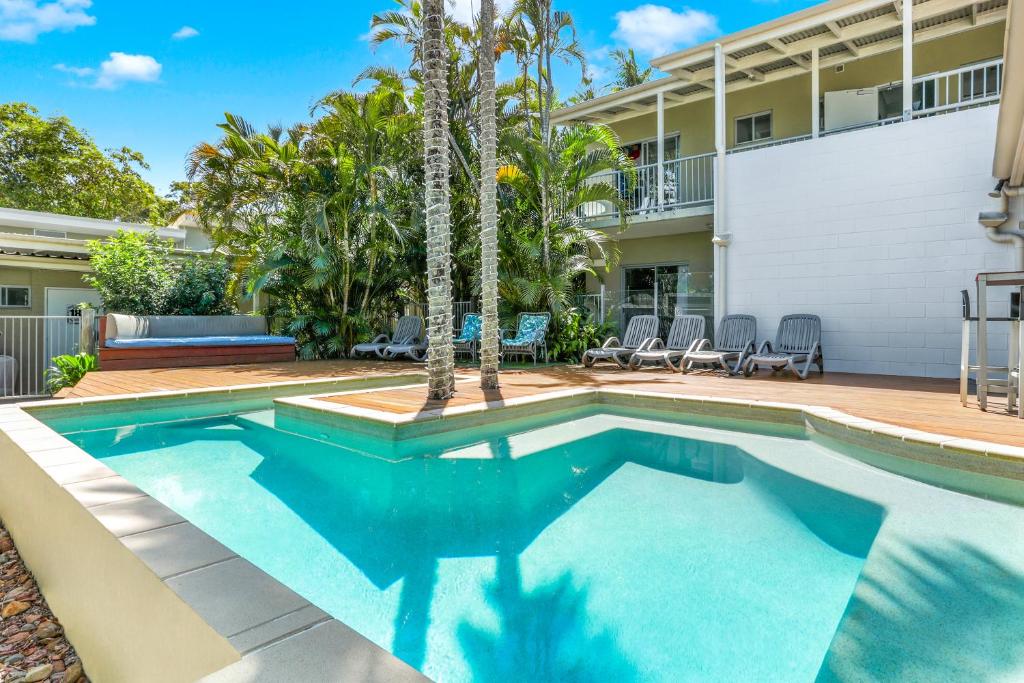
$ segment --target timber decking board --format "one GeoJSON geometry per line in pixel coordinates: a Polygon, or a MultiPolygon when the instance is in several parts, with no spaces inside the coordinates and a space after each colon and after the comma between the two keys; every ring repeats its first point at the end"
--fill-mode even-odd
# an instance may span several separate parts
{"type": "MultiPolygon", "coordinates": [[[[977,409],[973,397],[969,407],[960,407],[956,380],[831,373],[821,377],[814,374],[804,383],[789,376],[727,377],[706,373],[681,375],[655,369],[638,372],[621,371],[610,367],[589,369],[556,365],[535,370],[503,370],[499,393],[488,396],[486,400],[497,400],[576,387],[603,387],[827,406],[856,416],[943,435],[1024,446],[1024,423],[1005,413],[1004,406],[994,405],[986,414],[977,409]]],[[[73,398],[322,379],[426,371],[422,365],[405,362],[357,361],[301,361],[269,364],[115,371],[89,373],[75,388],[63,391],[61,395],[73,398]]],[[[325,401],[401,414],[443,407],[441,403],[425,401],[425,387],[390,389],[327,397],[325,401]]],[[[457,373],[474,379],[456,382],[457,395],[444,406],[467,405],[485,400],[477,384],[475,370],[459,368],[457,373]]]]}

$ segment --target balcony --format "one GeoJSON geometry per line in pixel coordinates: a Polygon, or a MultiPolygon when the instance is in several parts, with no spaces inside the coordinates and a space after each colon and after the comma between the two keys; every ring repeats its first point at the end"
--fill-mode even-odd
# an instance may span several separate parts
{"type": "MultiPolygon", "coordinates": [[[[597,175],[590,179],[591,183],[607,183],[618,188],[626,204],[626,214],[630,216],[651,215],[693,207],[710,206],[714,199],[714,152],[664,161],[664,199],[659,203],[659,163],[636,166],[636,184],[630,189],[628,176],[620,172],[610,172],[597,175]]],[[[605,202],[590,202],[581,207],[580,214],[583,218],[597,220],[618,220],[619,214],[615,206],[605,202]]]]}

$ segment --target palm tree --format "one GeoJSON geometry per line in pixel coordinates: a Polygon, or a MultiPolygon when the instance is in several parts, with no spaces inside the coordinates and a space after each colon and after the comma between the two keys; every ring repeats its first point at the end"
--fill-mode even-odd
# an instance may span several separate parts
{"type": "Polygon", "coordinates": [[[644,83],[650,80],[653,74],[653,68],[649,66],[641,71],[632,47],[625,50],[616,48],[611,54],[612,59],[616,62],[616,77],[613,87],[613,91],[618,91],[644,83]]]}
{"type": "Polygon", "coordinates": [[[422,5],[423,43],[423,103],[425,163],[425,197],[427,245],[428,329],[428,398],[444,400],[450,398],[454,389],[454,357],[452,339],[451,255],[450,234],[448,103],[448,69],[447,46],[444,31],[444,0],[424,0],[422,5]]]}
{"type": "Polygon", "coordinates": [[[480,163],[481,277],[482,322],[481,339],[481,388],[486,389],[496,389],[498,385],[499,338],[498,301],[497,185],[496,181],[497,167],[496,154],[497,140],[494,21],[494,0],[481,0],[480,18],[479,91],[480,125],[480,163]]]}

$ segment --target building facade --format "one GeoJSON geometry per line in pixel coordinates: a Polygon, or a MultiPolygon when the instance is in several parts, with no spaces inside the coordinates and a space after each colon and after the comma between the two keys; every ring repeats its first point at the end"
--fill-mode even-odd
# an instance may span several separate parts
{"type": "MultiPolygon", "coordinates": [[[[628,205],[628,227],[621,231],[612,207],[596,204],[584,208],[583,219],[608,231],[619,245],[620,261],[589,281],[585,304],[624,325],[633,314],[657,313],[666,332],[674,314],[701,313],[711,321],[731,312],[757,315],[759,340],[771,337],[782,314],[811,312],[821,316],[828,368],[838,371],[949,377],[959,374],[961,290],[971,288],[976,272],[1013,268],[1014,249],[989,239],[977,216],[993,202],[992,154],[1003,81],[1007,2],[834,0],[651,62],[666,75],[651,82],[557,111],[554,121],[602,123],[611,127],[638,168],[635,186],[613,174],[601,179],[618,184],[628,205]]],[[[1005,351],[1005,338],[994,335],[993,352],[1005,351]]]]}

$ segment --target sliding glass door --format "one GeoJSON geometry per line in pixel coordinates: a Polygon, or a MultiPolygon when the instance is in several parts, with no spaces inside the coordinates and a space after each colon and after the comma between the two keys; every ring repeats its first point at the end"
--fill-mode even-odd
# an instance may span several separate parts
{"type": "Polygon", "coordinates": [[[629,319],[636,315],[649,314],[658,315],[661,326],[661,334],[666,335],[674,317],[689,312],[689,299],[691,290],[689,267],[681,263],[667,265],[624,267],[624,285],[621,323],[624,331],[629,319]]]}

